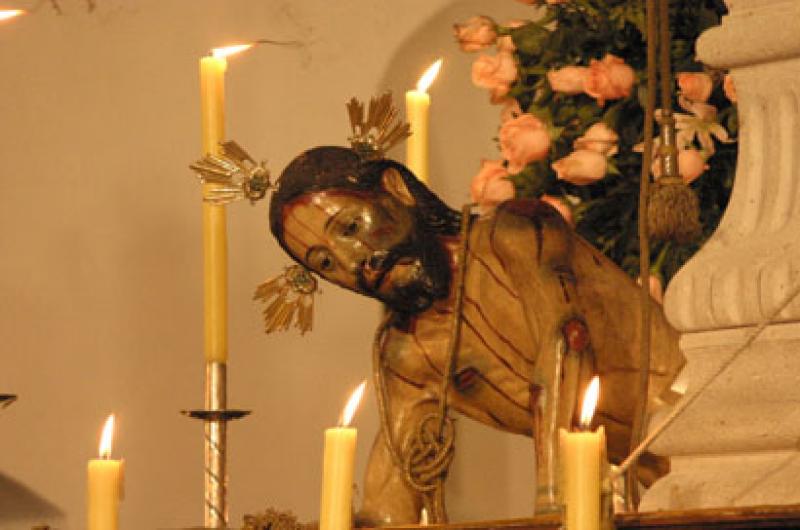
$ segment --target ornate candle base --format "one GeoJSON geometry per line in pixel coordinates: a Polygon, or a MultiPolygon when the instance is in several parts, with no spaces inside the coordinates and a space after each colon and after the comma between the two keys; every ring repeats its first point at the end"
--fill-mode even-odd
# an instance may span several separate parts
{"type": "Polygon", "coordinates": [[[204,525],[208,528],[225,528],[228,522],[227,497],[227,422],[247,416],[251,411],[227,409],[227,368],[225,363],[211,361],[206,364],[206,373],[205,396],[206,409],[182,411],[184,415],[205,421],[204,444],[205,509],[204,514],[204,525]]]}

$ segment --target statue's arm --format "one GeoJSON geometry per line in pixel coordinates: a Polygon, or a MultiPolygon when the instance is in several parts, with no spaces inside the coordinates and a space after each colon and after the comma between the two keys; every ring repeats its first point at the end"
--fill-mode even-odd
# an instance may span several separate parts
{"type": "Polygon", "coordinates": [[[356,527],[374,527],[395,524],[417,524],[423,503],[422,497],[407,484],[400,468],[395,465],[383,433],[379,432],[374,441],[364,479],[364,496],[362,505],[356,517],[356,527]]]}
{"type": "MultiPolygon", "coordinates": [[[[385,410],[378,410],[382,414],[381,423],[386,422],[375,439],[368,462],[364,480],[364,496],[362,505],[356,517],[357,526],[381,526],[391,524],[417,524],[422,507],[430,503],[430,494],[426,504],[425,495],[410,485],[406,479],[404,465],[421,420],[429,415],[438,412],[438,401],[433,393],[427,389],[421,375],[413,370],[413,363],[399,363],[393,367],[389,362],[383,368],[383,379],[386,390],[385,410]],[[387,435],[392,438],[387,442],[387,435]]],[[[404,341],[397,341],[389,346],[402,357],[415,354],[404,341]]],[[[438,514],[430,513],[432,519],[438,514]]]]}
{"type": "Polygon", "coordinates": [[[492,249],[519,294],[524,311],[526,323],[534,343],[536,359],[531,376],[530,401],[537,466],[537,509],[552,509],[556,504],[558,428],[568,427],[574,414],[577,390],[587,376],[592,362],[587,328],[577,304],[576,278],[572,266],[574,240],[572,231],[553,208],[537,200],[509,201],[499,207],[492,221],[491,243],[492,249]]]}

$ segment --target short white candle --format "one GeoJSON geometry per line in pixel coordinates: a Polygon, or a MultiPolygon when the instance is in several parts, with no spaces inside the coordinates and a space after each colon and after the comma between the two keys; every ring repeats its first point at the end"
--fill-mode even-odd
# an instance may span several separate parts
{"type": "Polygon", "coordinates": [[[584,431],[578,432],[568,432],[564,429],[559,430],[559,456],[562,476],[561,485],[562,489],[561,493],[565,508],[565,527],[569,530],[600,530],[600,501],[602,477],[602,456],[605,452],[605,434],[602,426],[595,432],[588,431],[599,396],[599,378],[595,377],[588,387],[583,403],[580,424],[584,431]]]}
{"type": "Polygon", "coordinates": [[[87,526],[88,530],[118,530],[119,505],[122,498],[123,486],[123,461],[110,459],[114,425],[114,417],[112,413],[107,419],[102,432],[99,448],[99,458],[90,460],[88,464],[88,481],[87,526]]]}
{"type": "Polygon", "coordinates": [[[319,530],[350,530],[352,525],[352,497],[354,464],[357,435],[357,430],[349,425],[365,389],[366,382],[362,382],[353,393],[345,406],[339,426],[325,430],[325,438],[319,530]]]}

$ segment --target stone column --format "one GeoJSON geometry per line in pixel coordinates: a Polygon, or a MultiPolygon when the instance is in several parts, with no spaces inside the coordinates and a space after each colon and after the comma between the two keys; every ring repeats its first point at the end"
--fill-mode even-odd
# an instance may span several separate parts
{"type": "MultiPolygon", "coordinates": [[[[741,128],[737,173],[731,201],[718,230],[700,252],[677,274],[666,293],[665,310],[671,323],[682,333],[681,345],[688,362],[678,382],[689,394],[744,341],[757,323],[776,308],[800,278],[800,93],[800,0],[732,0],[721,25],[702,34],[697,46],[699,59],[711,66],[730,69],[736,87],[741,128]]],[[[643,510],[800,503],[800,301],[794,301],[725,374],[709,388],[654,444],[655,453],[672,456],[672,472],[647,492],[642,503],[643,510]]]]}

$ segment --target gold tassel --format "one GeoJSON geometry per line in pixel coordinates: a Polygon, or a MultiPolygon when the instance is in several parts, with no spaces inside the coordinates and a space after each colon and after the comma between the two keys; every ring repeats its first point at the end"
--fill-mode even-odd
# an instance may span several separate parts
{"type": "Polygon", "coordinates": [[[652,185],[649,198],[647,212],[649,233],[651,238],[663,241],[674,241],[680,244],[687,244],[697,239],[701,232],[701,225],[699,219],[699,201],[694,191],[685,184],[681,178],[667,177],[662,177],[652,185]]]}
{"type": "Polygon", "coordinates": [[[698,238],[701,232],[701,225],[699,219],[699,201],[695,193],[683,180],[679,175],[675,121],[670,111],[663,111],[661,118],[661,142],[659,157],[663,168],[662,177],[656,180],[650,191],[648,199],[647,216],[649,236],[655,240],[674,241],[680,244],[687,244],[698,238]]]}

